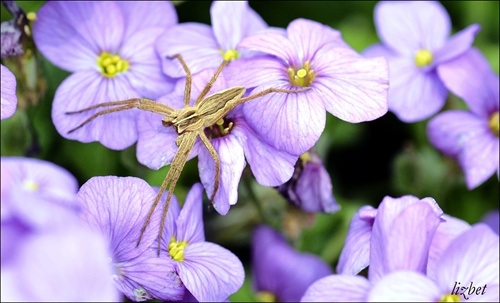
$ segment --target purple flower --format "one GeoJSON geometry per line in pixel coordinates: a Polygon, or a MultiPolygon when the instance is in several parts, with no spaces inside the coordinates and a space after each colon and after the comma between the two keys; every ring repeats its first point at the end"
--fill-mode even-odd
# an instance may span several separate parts
{"type": "Polygon", "coordinates": [[[148,226],[142,237],[141,243],[137,247],[137,242],[144,222],[156,195],[155,191],[143,180],[132,177],[93,177],[83,185],[78,193],[78,198],[82,208],[82,220],[93,229],[100,231],[106,238],[112,254],[111,261],[115,269],[112,280],[117,288],[130,299],[134,301],[142,301],[151,299],[168,300],[181,300],[184,294],[184,287],[175,271],[174,264],[165,254],[157,256],[157,238],[160,222],[160,212],[154,213],[148,226]]]}
{"type": "Polygon", "coordinates": [[[103,237],[81,225],[77,215],[79,210],[76,203],[77,181],[67,171],[51,163],[36,159],[13,157],[2,157],[1,164],[2,187],[1,192],[1,235],[2,301],[119,301],[119,294],[109,278],[112,270],[109,260],[109,252],[103,237]]]}
{"type": "Polygon", "coordinates": [[[498,209],[496,210],[491,211],[484,216],[482,221],[488,225],[496,234],[499,234],[500,222],[499,224],[500,218],[500,214],[498,209]]]}
{"type": "MultiPolygon", "coordinates": [[[[205,133],[216,150],[220,160],[220,171],[219,188],[214,200],[214,206],[217,211],[224,215],[228,212],[229,208],[237,202],[238,195],[237,190],[241,175],[247,160],[257,181],[264,186],[278,186],[291,178],[298,157],[276,149],[259,137],[248,124],[240,111],[241,107],[237,107],[225,117],[222,125],[216,125],[205,129],[205,133]],[[274,165],[269,165],[270,161],[274,165]]],[[[162,123],[162,116],[154,113],[141,113],[138,118],[138,128],[139,136],[137,144],[137,157],[139,162],[152,169],[158,169],[172,161],[178,148],[175,142],[178,135],[173,127],[165,127],[162,123]]],[[[197,155],[200,178],[210,198],[213,191],[215,175],[215,164],[212,156],[199,139],[195,144],[189,158],[190,159],[197,155]]],[[[184,94],[185,80],[178,81],[173,92],[158,99],[157,101],[176,109],[184,108],[183,98],[184,94]]],[[[206,69],[192,76],[191,106],[193,105],[197,97],[214,73],[213,69],[206,69]]],[[[228,88],[223,72],[214,84],[208,95],[228,88]]]]}
{"type": "Polygon", "coordinates": [[[436,70],[440,65],[464,53],[471,47],[475,35],[480,29],[479,25],[472,25],[449,39],[451,25],[448,14],[439,2],[432,1],[396,2],[383,1],[376,4],[374,16],[377,31],[382,43],[372,46],[364,51],[364,55],[371,57],[376,56],[385,56],[389,62],[390,71],[389,108],[403,122],[416,122],[427,118],[435,114],[444,106],[448,91],[441,81],[447,81],[436,70]]]}
{"type": "Polygon", "coordinates": [[[449,246],[437,264],[436,278],[431,279],[420,273],[409,271],[398,271],[384,277],[373,287],[368,296],[368,300],[375,301],[399,301],[456,302],[464,300],[494,302],[499,301],[499,237],[490,228],[483,224],[477,224],[456,238],[449,246]]]}
{"type": "Polygon", "coordinates": [[[442,212],[433,198],[425,198],[421,200],[413,196],[404,196],[400,198],[393,198],[386,196],[377,210],[367,206],[360,209],[351,222],[345,245],[340,257],[337,269],[337,273],[355,275],[369,265],[369,275],[372,282],[377,280],[386,273],[402,268],[423,272],[427,270],[428,253],[435,233],[441,220],[442,212]],[[408,230],[412,230],[411,237],[408,230]],[[403,262],[404,258],[408,259],[403,262]]]}
{"type": "Polygon", "coordinates": [[[25,21],[26,15],[22,16],[24,13],[17,5],[14,1],[10,2],[19,9],[17,16],[13,16],[15,18],[1,23],[1,49],[0,58],[3,59],[10,56],[17,56],[23,54],[24,50],[22,49],[21,40],[22,32],[16,24],[16,20],[23,18],[25,21]]]}
{"type": "Polygon", "coordinates": [[[217,68],[220,63],[223,59],[232,60],[251,56],[251,53],[245,51],[241,52],[236,50],[237,44],[244,38],[260,30],[267,28],[266,24],[262,19],[254,10],[249,7],[247,1],[213,1],[210,11],[212,28],[207,25],[193,22],[180,24],[171,28],[159,37],[157,45],[158,52],[161,56],[163,61],[163,69],[166,74],[172,77],[184,77],[186,73],[177,59],[167,59],[176,54],[181,54],[189,67],[193,74],[198,72],[206,68],[217,68]]]}
{"type": "MultiPolygon", "coordinates": [[[[93,232],[82,226],[71,223],[70,219],[77,219],[76,216],[68,218],[65,228],[34,233],[24,238],[22,244],[14,259],[6,265],[2,261],[1,297],[2,301],[47,302],[78,302],[105,301],[118,302],[121,298],[120,294],[114,286],[110,278],[112,270],[109,260],[109,253],[107,244],[100,234],[93,232]]],[[[13,242],[20,239],[8,239],[13,242]]],[[[2,222],[2,239],[4,226],[2,222]]]]}
{"type": "Polygon", "coordinates": [[[324,166],[318,154],[312,150],[301,155],[295,166],[293,177],[285,183],[277,187],[278,191],[291,203],[299,207],[306,212],[320,212],[331,213],[337,211],[340,207],[336,202],[332,192],[332,186],[330,177],[324,166]]]}
{"type": "Polygon", "coordinates": [[[244,279],[244,270],[240,260],[232,253],[219,245],[205,241],[202,213],[202,201],[203,187],[198,183],[192,187],[187,196],[182,211],[176,199],[172,199],[168,213],[162,240],[162,254],[167,254],[175,264],[176,271],[183,284],[196,300],[203,302],[215,302],[225,300],[242,286],[244,279]]]}
{"type": "Polygon", "coordinates": [[[1,79],[1,120],[11,117],[15,113],[18,101],[16,94],[16,79],[14,75],[8,68],[1,64],[1,71],[0,75],[1,79]]]}
{"type": "Polygon", "coordinates": [[[47,59],[55,65],[73,73],[58,87],[53,101],[52,118],[57,130],[63,137],[84,142],[98,141],[110,149],[123,149],[133,144],[137,139],[135,118],[139,110],[127,110],[107,115],[68,135],[69,130],[73,129],[100,109],[97,109],[76,115],[67,115],[66,112],[79,110],[102,102],[123,100],[138,97],[156,98],[170,91],[173,83],[161,72],[160,60],[154,47],[157,37],[167,28],[177,23],[176,13],[171,3],[165,1],[159,2],[106,2],[48,2],[39,10],[33,30],[34,39],[38,48],[47,59]]]}
{"type": "Polygon", "coordinates": [[[269,302],[298,302],[308,287],[317,280],[331,274],[331,269],[322,259],[312,254],[299,252],[290,247],[284,238],[277,232],[266,226],[262,225],[255,228],[252,240],[252,259],[253,285],[258,297],[266,298],[275,300],[269,302]]]}
{"type": "Polygon", "coordinates": [[[438,115],[429,122],[427,130],[430,142],[443,153],[456,159],[465,175],[466,184],[469,189],[475,188],[484,182],[496,172],[500,177],[499,166],[499,88],[498,84],[499,78],[491,69],[488,63],[478,50],[473,49],[456,59],[440,66],[438,70],[440,76],[445,79],[444,83],[452,92],[465,100],[471,111],[461,110],[452,110],[444,112],[438,115]]]}
{"type": "Polygon", "coordinates": [[[324,129],[326,117],[325,110],[339,118],[351,122],[360,122],[376,119],[387,112],[388,71],[386,62],[384,58],[368,59],[364,58],[349,48],[342,39],[339,32],[319,23],[310,20],[298,19],[289,24],[285,33],[281,34],[275,31],[256,34],[246,38],[238,45],[238,50],[246,49],[263,52],[269,55],[234,61],[227,69],[227,77],[232,80],[231,85],[241,85],[248,88],[255,87],[252,93],[256,93],[271,87],[283,89],[298,89],[311,88],[307,91],[295,94],[269,94],[261,98],[246,103],[243,110],[250,126],[270,144],[277,148],[299,156],[309,150],[316,142],[324,129]]]}

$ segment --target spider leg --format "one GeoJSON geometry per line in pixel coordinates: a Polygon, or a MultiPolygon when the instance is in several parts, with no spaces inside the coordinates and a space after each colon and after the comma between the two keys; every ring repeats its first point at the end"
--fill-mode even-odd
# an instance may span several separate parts
{"type": "Polygon", "coordinates": [[[248,101],[274,92],[277,93],[298,93],[307,91],[311,89],[312,88],[308,88],[296,90],[283,89],[275,88],[269,88],[257,93],[240,99],[238,103],[241,104],[248,101]]]}
{"type": "Polygon", "coordinates": [[[189,108],[190,104],[190,96],[191,92],[192,78],[190,70],[184,60],[180,54],[177,54],[173,56],[176,57],[180,62],[186,73],[186,81],[184,95],[184,106],[189,108]]]}
{"type": "Polygon", "coordinates": [[[217,153],[215,149],[209,140],[206,136],[202,130],[199,134],[201,141],[202,141],[214,160],[216,169],[215,175],[214,186],[213,192],[210,199],[210,203],[213,204],[214,199],[219,187],[220,171],[220,160],[217,153]]]}
{"type": "Polygon", "coordinates": [[[167,116],[171,114],[174,110],[168,106],[151,100],[135,98],[136,99],[132,99],[121,101],[107,102],[98,104],[78,111],[68,112],[65,114],[75,114],[80,113],[97,108],[105,106],[122,105],[122,106],[110,109],[106,109],[98,112],[94,114],[82,123],[76,127],[68,131],[68,135],[69,134],[77,130],[85,125],[94,119],[102,115],[115,112],[136,108],[160,114],[167,116]]]}
{"type": "Polygon", "coordinates": [[[213,84],[216,80],[219,75],[222,71],[222,69],[230,62],[226,60],[223,60],[222,62],[215,73],[205,87],[196,100],[195,105],[198,105],[204,98],[210,90],[212,88],[213,84]]]}

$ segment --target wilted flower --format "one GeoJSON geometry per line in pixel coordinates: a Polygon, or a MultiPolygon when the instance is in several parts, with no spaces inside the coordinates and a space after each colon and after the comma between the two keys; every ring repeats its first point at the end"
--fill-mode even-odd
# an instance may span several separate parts
{"type": "Polygon", "coordinates": [[[175,264],[176,271],[183,284],[196,300],[203,302],[214,302],[227,300],[228,296],[234,293],[242,286],[244,279],[244,270],[240,260],[228,250],[216,244],[205,241],[202,213],[202,201],[203,187],[198,183],[191,188],[181,211],[177,199],[172,199],[170,205],[162,238],[162,254],[167,254],[175,264]]]}
{"type": "Polygon", "coordinates": [[[227,77],[232,81],[231,85],[241,85],[249,88],[256,87],[251,93],[256,93],[271,87],[283,89],[311,89],[295,94],[269,94],[245,104],[243,111],[250,126],[270,144],[277,148],[299,156],[309,150],[316,143],[324,129],[326,118],[325,110],[339,118],[351,122],[360,122],[376,119],[387,112],[388,71],[386,62],[384,58],[368,59],[364,58],[348,47],[342,39],[339,32],[314,21],[302,19],[297,19],[289,24],[285,33],[281,34],[275,31],[258,33],[248,37],[238,44],[238,50],[246,49],[263,52],[269,55],[239,60],[227,68],[227,77]]]}
{"type": "Polygon", "coordinates": [[[2,207],[1,227],[2,301],[46,301],[50,302],[61,301],[119,301],[119,293],[113,285],[110,278],[112,270],[109,260],[109,251],[103,237],[81,225],[77,215],[76,192],[78,185],[74,177],[65,170],[49,162],[36,159],[13,157],[2,157],[1,162],[2,187],[1,191],[2,207]]]}
{"type": "Polygon", "coordinates": [[[321,160],[318,154],[312,150],[301,155],[295,166],[293,177],[285,183],[277,187],[278,191],[291,203],[297,206],[307,212],[320,212],[331,213],[337,211],[340,207],[336,202],[332,192],[332,186],[330,177],[321,160]]]}
{"type": "MultiPolygon", "coordinates": [[[[276,149],[266,142],[252,130],[244,118],[238,106],[226,116],[221,123],[205,129],[205,133],[214,147],[220,159],[220,171],[219,188],[214,200],[214,207],[220,213],[225,215],[231,206],[237,202],[239,181],[247,160],[257,181],[264,186],[276,186],[285,182],[292,176],[295,163],[298,157],[276,149]]],[[[139,162],[153,169],[157,169],[172,162],[178,148],[175,142],[179,135],[173,127],[165,127],[162,123],[162,116],[154,113],[142,113],[138,118],[138,128],[139,136],[137,144],[137,157],[139,162]]],[[[215,169],[214,159],[199,139],[195,144],[188,159],[198,155],[198,164],[201,180],[210,198],[214,189],[215,169]]],[[[183,95],[184,97],[185,80],[179,80],[173,92],[158,99],[157,102],[165,104],[175,109],[184,108],[183,95]]],[[[195,100],[214,73],[213,69],[207,69],[193,75],[192,81],[191,100],[190,104],[194,105],[195,100]]],[[[228,88],[223,72],[214,84],[209,94],[223,90],[228,88]]]]}
{"type": "Polygon", "coordinates": [[[252,260],[253,286],[257,296],[267,302],[298,302],[308,287],[317,280],[331,274],[331,269],[322,259],[312,254],[299,252],[292,248],[280,234],[269,227],[262,225],[255,228],[252,240],[252,260]]]}
{"type": "Polygon", "coordinates": [[[236,49],[237,44],[244,38],[260,30],[264,29],[268,26],[257,13],[249,7],[247,1],[213,1],[210,9],[211,21],[212,26],[193,22],[180,24],[173,27],[163,34],[159,36],[157,45],[158,53],[162,56],[164,73],[172,77],[185,77],[185,71],[177,59],[166,58],[180,53],[193,74],[210,67],[217,68],[223,59],[229,60],[233,60],[250,56],[251,54],[247,52],[241,52],[236,49]]]}
{"type": "Polygon", "coordinates": [[[82,219],[92,229],[99,231],[105,236],[112,254],[110,261],[113,265],[115,270],[112,279],[116,287],[132,301],[143,301],[152,299],[169,300],[181,300],[184,294],[184,289],[171,259],[164,255],[157,256],[157,239],[160,222],[160,212],[154,213],[139,245],[137,243],[144,222],[156,195],[155,191],[143,180],[132,177],[120,177],[109,176],[105,177],[93,177],[83,185],[78,193],[78,199],[82,208],[82,219]]]}
{"type": "Polygon", "coordinates": [[[96,109],[77,115],[67,115],[66,112],[78,110],[107,101],[116,101],[139,97],[156,98],[170,91],[173,86],[171,81],[161,72],[160,59],[155,50],[154,45],[158,36],[167,28],[177,23],[177,16],[172,4],[166,1],[156,2],[94,2],[90,1],[80,2],[46,2],[39,10],[33,29],[34,40],[39,50],[53,64],[72,73],[58,88],[55,94],[52,110],[52,118],[57,130],[63,137],[84,142],[98,141],[110,149],[123,149],[133,144],[137,139],[135,118],[138,110],[128,110],[110,114],[104,118],[95,120],[84,128],[68,134],[68,131],[74,128],[101,109],[96,109]]]}
{"type": "Polygon", "coordinates": [[[466,184],[469,189],[473,189],[484,182],[496,172],[500,177],[499,154],[499,77],[491,69],[487,61],[477,49],[472,49],[464,55],[439,67],[439,74],[444,80],[445,85],[455,94],[464,99],[471,110],[452,110],[444,112],[438,115],[429,122],[427,132],[431,143],[442,152],[456,159],[465,175],[466,184]]]}
{"type": "Polygon", "coordinates": [[[1,119],[5,119],[11,117],[15,113],[18,101],[16,94],[16,79],[13,73],[7,68],[3,65],[1,65],[1,71],[0,75],[1,79],[1,110],[0,108],[1,114],[1,119]]]}
{"type": "Polygon", "coordinates": [[[374,15],[377,31],[382,43],[370,47],[362,53],[368,57],[385,56],[389,62],[390,71],[389,108],[403,122],[413,122],[425,119],[436,113],[444,106],[448,92],[442,82],[447,80],[435,70],[442,64],[463,54],[471,47],[475,35],[480,29],[479,25],[472,25],[464,30],[449,38],[451,26],[448,14],[439,2],[435,1],[383,1],[376,4],[374,15]]]}

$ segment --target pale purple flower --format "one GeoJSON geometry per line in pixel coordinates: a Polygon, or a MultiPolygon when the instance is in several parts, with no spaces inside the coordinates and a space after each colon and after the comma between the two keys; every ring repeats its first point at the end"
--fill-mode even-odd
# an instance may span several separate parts
{"type": "Polygon", "coordinates": [[[228,296],[234,293],[242,286],[244,279],[244,270],[241,261],[230,251],[216,244],[205,241],[202,213],[202,204],[203,187],[197,183],[191,188],[181,211],[177,199],[172,199],[168,212],[165,227],[162,238],[162,255],[168,255],[175,264],[175,269],[183,284],[196,300],[203,302],[214,302],[227,300],[228,296]]]}
{"type": "MultiPolygon", "coordinates": [[[[237,190],[241,175],[247,160],[257,181],[263,186],[278,186],[291,178],[298,157],[276,149],[266,142],[249,127],[238,106],[225,117],[223,125],[215,125],[205,129],[205,133],[214,147],[220,159],[220,171],[219,188],[214,200],[214,206],[217,211],[224,215],[228,212],[229,208],[237,202],[238,194],[237,190]]],[[[139,162],[152,169],[157,169],[170,163],[179,149],[175,142],[178,136],[176,130],[172,127],[163,127],[161,115],[152,113],[141,113],[138,118],[138,128],[139,136],[137,144],[137,157],[139,162]]],[[[206,190],[208,197],[211,197],[214,188],[215,170],[215,163],[211,155],[201,141],[197,140],[188,159],[198,156],[198,166],[201,180],[206,190]]],[[[176,109],[184,108],[183,100],[185,84],[185,79],[178,81],[173,92],[158,99],[157,101],[176,109]]],[[[215,71],[209,68],[193,75],[190,105],[194,105],[196,99],[215,71]]],[[[214,84],[208,95],[228,88],[223,72],[214,84]]]]}
{"type": "Polygon", "coordinates": [[[309,150],[317,141],[325,127],[326,111],[343,120],[354,123],[376,119],[387,112],[388,67],[385,58],[366,59],[348,47],[338,31],[314,21],[303,19],[298,19],[291,22],[283,34],[273,31],[258,33],[248,37],[238,44],[238,50],[245,49],[262,52],[269,55],[234,61],[227,69],[227,76],[231,81],[231,85],[241,85],[249,88],[256,87],[251,93],[256,93],[271,87],[297,90],[310,88],[306,92],[288,94],[280,93],[269,94],[263,97],[246,103],[243,110],[250,126],[270,144],[277,148],[299,156],[309,150]]]}
{"type": "Polygon", "coordinates": [[[1,23],[1,51],[0,58],[3,59],[10,56],[16,56],[20,55],[24,53],[21,42],[21,38],[23,34],[22,30],[24,25],[27,25],[27,20],[25,12],[19,7],[15,1],[3,1],[2,4],[11,14],[14,18],[12,19],[1,23]]]}
{"type": "Polygon", "coordinates": [[[456,159],[465,175],[465,180],[468,188],[473,189],[483,183],[496,172],[500,177],[499,151],[499,77],[491,69],[487,61],[477,49],[471,49],[459,58],[442,65],[438,69],[439,74],[444,80],[444,84],[455,94],[464,99],[471,110],[452,110],[444,112],[438,115],[429,122],[427,129],[430,142],[440,151],[456,159]]]}
{"type": "Polygon", "coordinates": [[[89,227],[102,233],[105,237],[112,254],[110,261],[113,265],[115,272],[110,278],[121,292],[133,301],[141,301],[153,299],[166,300],[181,300],[184,294],[184,287],[175,271],[174,262],[164,254],[157,256],[157,240],[160,222],[160,210],[154,213],[148,226],[142,237],[141,243],[137,246],[139,236],[147,215],[156,195],[156,191],[144,181],[133,177],[120,177],[109,176],[105,177],[93,177],[83,185],[78,193],[78,197],[82,210],[82,219],[89,227]]]}
{"type": "Polygon", "coordinates": [[[3,65],[0,65],[1,69],[0,78],[1,76],[1,107],[0,109],[1,113],[0,115],[2,120],[11,117],[15,113],[18,101],[16,94],[16,79],[14,75],[8,68],[3,65]]]}
{"type": "Polygon", "coordinates": [[[392,273],[384,277],[376,284],[372,288],[367,298],[371,301],[384,302],[399,301],[453,302],[464,301],[475,301],[498,302],[499,298],[499,237],[486,224],[477,224],[457,237],[448,247],[437,264],[436,276],[433,280],[421,273],[409,271],[400,271],[392,273]]]}
{"type": "Polygon", "coordinates": [[[2,187],[1,192],[1,235],[2,301],[117,301],[120,297],[110,278],[112,272],[108,248],[103,237],[81,225],[78,219],[78,208],[76,202],[76,193],[78,185],[75,178],[61,167],[42,160],[16,157],[2,157],[1,164],[2,187]]]}
{"type": "Polygon", "coordinates": [[[252,240],[252,260],[253,286],[257,296],[269,299],[275,299],[270,302],[298,302],[308,287],[317,280],[322,278],[332,273],[331,268],[319,257],[309,253],[302,253],[297,251],[288,244],[283,236],[269,227],[262,225],[255,228],[252,240]]]}
{"type": "Polygon", "coordinates": [[[480,29],[479,25],[472,25],[450,38],[451,24],[446,10],[436,1],[382,1],[376,4],[374,15],[375,24],[381,43],[370,47],[362,53],[368,57],[385,56],[389,62],[390,70],[389,108],[402,122],[416,122],[427,118],[435,114],[444,106],[448,92],[442,81],[447,80],[436,72],[436,68],[448,61],[461,55],[471,47],[475,35],[480,29]]]}
{"type": "Polygon", "coordinates": [[[292,178],[285,183],[277,187],[278,190],[290,203],[299,207],[304,211],[309,212],[320,212],[331,213],[340,209],[332,193],[332,186],[330,176],[325,168],[321,159],[317,153],[311,150],[301,155],[296,164],[292,178]]]}
{"type": "Polygon", "coordinates": [[[224,58],[230,60],[251,56],[251,53],[237,51],[236,46],[242,39],[260,30],[266,29],[267,25],[257,13],[249,7],[247,1],[213,1],[210,9],[211,21],[212,26],[204,24],[191,22],[176,25],[158,37],[157,49],[163,60],[163,69],[166,74],[172,77],[185,77],[185,72],[177,59],[166,58],[180,53],[193,74],[210,67],[217,68],[224,58]]]}
{"type": "MultiPolygon", "coordinates": [[[[41,302],[79,302],[104,301],[117,302],[121,300],[120,294],[114,286],[110,277],[112,269],[109,259],[109,253],[107,244],[102,235],[91,231],[84,227],[76,224],[71,224],[69,219],[76,219],[72,222],[78,222],[78,217],[69,217],[66,227],[55,230],[33,233],[24,238],[14,259],[6,265],[2,263],[1,296],[2,301],[41,302]]],[[[8,239],[12,241],[19,241],[19,239],[8,239]]],[[[2,223],[2,239],[4,227],[2,223]]]]}
{"type": "Polygon", "coordinates": [[[157,37],[170,26],[177,24],[177,16],[173,5],[168,1],[154,2],[110,2],[106,1],[70,2],[46,2],[39,10],[33,29],[33,37],[39,50],[53,64],[72,73],[58,88],[55,94],[52,110],[52,118],[56,128],[63,137],[84,142],[98,141],[108,148],[115,149],[123,149],[133,144],[137,139],[137,135],[135,117],[139,111],[135,109],[117,112],[96,119],[81,129],[69,134],[68,131],[76,127],[102,108],[75,115],[67,115],[66,112],[79,110],[102,102],[122,100],[139,97],[156,98],[170,91],[173,87],[172,81],[162,73],[160,59],[154,47],[157,37]]]}

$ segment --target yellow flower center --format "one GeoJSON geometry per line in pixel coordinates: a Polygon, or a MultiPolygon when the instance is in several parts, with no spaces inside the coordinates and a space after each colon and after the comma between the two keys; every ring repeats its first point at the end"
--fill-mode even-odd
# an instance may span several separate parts
{"type": "Polygon", "coordinates": [[[106,52],[102,52],[97,59],[97,63],[99,68],[102,75],[108,78],[113,78],[119,73],[125,72],[129,69],[130,65],[126,59],[122,59],[119,55],[106,52]]]}
{"type": "Polygon", "coordinates": [[[230,49],[224,52],[221,48],[220,50],[219,50],[224,60],[229,61],[235,60],[239,58],[240,56],[239,52],[238,51],[234,49],[230,49]]]}
{"type": "Polygon", "coordinates": [[[36,182],[29,180],[25,180],[23,183],[23,187],[28,190],[30,191],[34,191],[38,189],[39,188],[39,184],[36,182]]]}
{"type": "Polygon", "coordinates": [[[311,69],[310,62],[306,61],[301,68],[299,68],[296,72],[296,69],[291,67],[288,69],[288,73],[290,80],[291,84],[302,87],[306,86],[310,86],[315,77],[315,72],[311,69]]]}
{"type": "Polygon", "coordinates": [[[446,294],[438,301],[441,302],[460,302],[460,297],[457,295],[450,294],[446,294]]]}
{"type": "Polygon", "coordinates": [[[308,152],[305,153],[300,156],[300,158],[302,161],[303,166],[305,166],[310,159],[310,153],[308,152]]]}
{"type": "Polygon", "coordinates": [[[498,137],[499,137],[500,130],[499,113],[498,111],[491,115],[491,116],[489,120],[489,126],[493,133],[498,137]]]}
{"type": "Polygon", "coordinates": [[[187,242],[183,241],[177,242],[175,236],[172,236],[171,240],[168,246],[169,253],[174,260],[179,262],[183,262],[184,260],[184,249],[188,244],[187,242]]]}
{"type": "Polygon", "coordinates": [[[261,291],[256,293],[256,300],[259,302],[277,302],[277,298],[276,297],[273,293],[265,291],[261,291]]]}
{"type": "Polygon", "coordinates": [[[415,56],[415,63],[417,67],[421,68],[427,66],[431,64],[433,60],[433,56],[431,52],[429,50],[425,49],[420,49],[415,56]]]}
{"type": "Polygon", "coordinates": [[[230,119],[226,117],[219,120],[213,125],[205,129],[205,133],[209,139],[211,139],[220,138],[225,136],[230,133],[234,125],[233,121],[230,119]]]}

